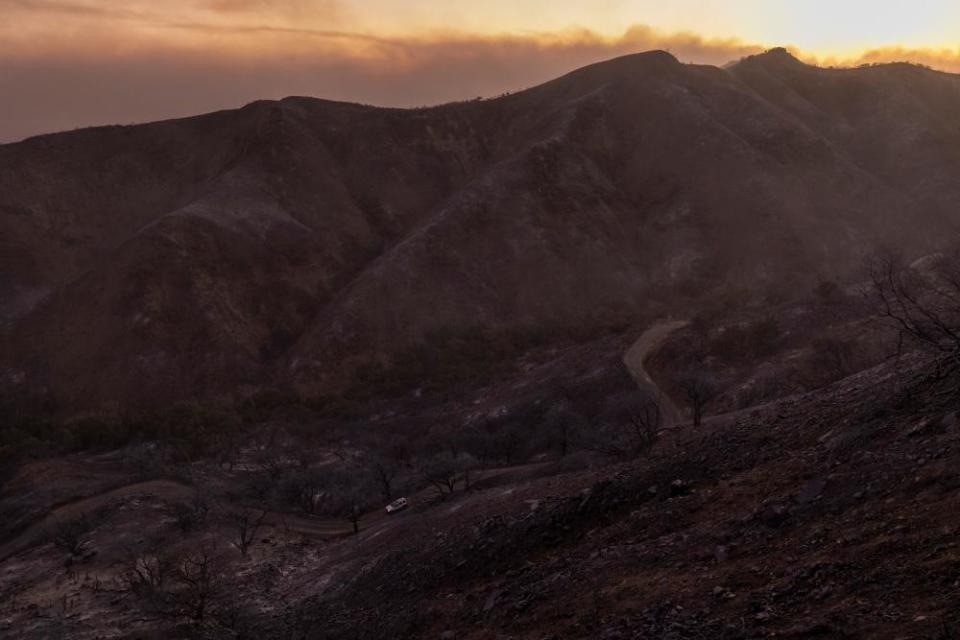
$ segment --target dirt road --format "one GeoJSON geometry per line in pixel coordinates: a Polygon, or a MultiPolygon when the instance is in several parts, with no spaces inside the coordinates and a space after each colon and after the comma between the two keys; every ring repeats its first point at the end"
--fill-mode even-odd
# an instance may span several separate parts
{"type": "MultiPolygon", "coordinates": [[[[75,500],[52,509],[47,515],[36,521],[12,540],[0,546],[0,562],[42,541],[58,524],[79,518],[85,514],[90,514],[116,500],[139,495],[149,495],[169,502],[189,500],[195,495],[196,488],[173,480],[153,480],[134,483],[75,500]]],[[[352,526],[346,519],[310,517],[293,513],[270,511],[266,523],[271,526],[308,536],[325,538],[348,534],[352,531],[352,526]]],[[[523,465],[478,471],[473,474],[473,482],[486,484],[499,478],[509,478],[519,473],[535,470],[545,463],[523,465]]],[[[385,521],[389,518],[383,509],[377,509],[363,515],[360,521],[360,529],[366,529],[385,521]]],[[[428,487],[409,497],[413,504],[430,501],[434,490],[428,487]]],[[[389,520],[399,520],[403,517],[394,517],[389,520]]]]}
{"type": "Polygon", "coordinates": [[[658,322],[649,327],[627,351],[624,356],[623,361],[640,387],[659,399],[664,416],[664,426],[668,427],[683,423],[683,414],[670,398],[659,386],[649,374],[644,365],[645,359],[654,351],[674,332],[687,326],[689,322],[685,320],[677,320],[667,319],[658,322]]]}

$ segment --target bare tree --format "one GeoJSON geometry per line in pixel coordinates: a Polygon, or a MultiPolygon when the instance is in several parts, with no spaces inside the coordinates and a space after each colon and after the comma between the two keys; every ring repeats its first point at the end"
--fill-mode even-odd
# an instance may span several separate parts
{"type": "Polygon", "coordinates": [[[330,480],[321,472],[317,470],[304,470],[296,473],[287,478],[282,484],[283,493],[287,502],[294,504],[309,515],[314,515],[322,509],[324,503],[329,496],[329,490],[330,480]]]}
{"type": "Polygon", "coordinates": [[[362,512],[358,504],[354,503],[347,508],[346,512],[346,516],[348,520],[352,525],[354,535],[359,534],[359,524],[362,512]]]}
{"type": "Polygon", "coordinates": [[[369,493],[368,488],[363,485],[355,475],[343,475],[337,484],[332,490],[331,500],[332,504],[332,511],[337,515],[344,518],[351,523],[354,535],[359,534],[360,523],[363,513],[362,506],[365,502],[369,493]]]}
{"type": "Polygon", "coordinates": [[[562,458],[566,457],[574,447],[582,438],[586,425],[586,419],[580,414],[573,410],[569,403],[564,400],[549,409],[544,418],[544,424],[552,445],[556,447],[558,455],[562,458]]]}
{"type": "Polygon", "coordinates": [[[663,416],[659,403],[647,393],[638,389],[614,394],[606,399],[600,417],[600,427],[582,438],[579,443],[582,448],[609,456],[626,457],[643,453],[653,446],[663,425],[663,416]]]}
{"type": "Polygon", "coordinates": [[[663,414],[659,402],[648,394],[639,390],[614,395],[606,402],[605,413],[608,420],[620,430],[623,435],[622,441],[626,444],[626,450],[631,453],[640,453],[649,450],[654,444],[663,425],[663,414]]]}
{"type": "Polygon", "coordinates": [[[379,491],[383,500],[387,503],[393,499],[395,481],[402,468],[401,462],[388,453],[374,451],[357,456],[355,460],[368,476],[379,491]]]}
{"type": "Polygon", "coordinates": [[[443,451],[433,456],[422,460],[419,465],[419,472],[421,477],[436,488],[441,495],[453,493],[459,483],[465,483],[465,488],[469,488],[470,480],[470,471],[476,468],[478,463],[475,457],[466,453],[454,454],[448,451],[443,451]]]}
{"type": "Polygon", "coordinates": [[[212,605],[220,594],[223,586],[224,578],[221,561],[209,547],[204,546],[180,559],[173,568],[172,577],[177,587],[171,593],[175,605],[175,610],[178,615],[201,624],[209,615],[212,605]]]}
{"type": "Polygon", "coordinates": [[[235,511],[227,515],[227,523],[231,527],[233,535],[230,539],[231,544],[239,550],[245,559],[248,555],[249,547],[255,542],[256,536],[269,513],[264,509],[258,516],[254,511],[246,509],[235,511]]]}
{"type": "Polygon", "coordinates": [[[713,377],[705,372],[697,370],[692,370],[681,376],[677,381],[678,385],[686,396],[691,408],[694,428],[701,426],[704,409],[708,403],[714,399],[717,393],[716,383],[713,377]]]}
{"type": "Polygon", "coordinates": [[[906,340],[960,365],[960,256],[955,254],[935,256],[916,268],[906,265],[898,255],[886,253],[875,256],[868,261],[868,272],[872,286],[869,295],[882,319],[899,334],[900,346],[906,340]]]}

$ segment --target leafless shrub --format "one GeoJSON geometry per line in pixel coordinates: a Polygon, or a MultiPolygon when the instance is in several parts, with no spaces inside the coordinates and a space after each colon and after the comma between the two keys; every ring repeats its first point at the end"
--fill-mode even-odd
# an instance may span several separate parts
{"type": "Polygon", "coordinates": [[[960,254],[940,255],[926,259],[923,264],[906,265],[901,257],[888,253],[882,253],[871,258],[866,265],[871,284],[868,296],[886,325],[898,333],[900,349],[906,340],[939,356],[940,361],[948,360],[955,364],[960,364],[960,254]]]}
{"type": "Polygon", "coordinates": [[[298,463],[295,457],[287,456],[283,451],[269,451],[257,456],[257,461],[262,469],[271,480],[275,482],[290,470],[297,467],[298,463]]]}
{"type": "Polygon", "coordinates": [[[135,595],[157,612],[163,612],[167,603],[167,595],[164,589],[167,585],[174,565],[173,561],[165,551],[163,541],[158,539],[151,542],[145,551],[131,553],[124,564],[118,579],[121,589],[135,595]]]}
{"type": "Polygon", "coordinates": [[[226,514],[226,523],[231,535],[229,539],[230,543],[239,550],[245,559],[248,555],[249,549],[256,540],[256,536],[269,513],[265,510],[259,513],[248,509],[243,509],[226,514]]]}
{"type": "Polygon", "coordinates": [[[55,525],[51,533],[51,539],[55,547],[73,557],[82,556],[89,546],[89,533],[92,528],[92,524],[88,516],[84,514],[73,520],[63,521],[55,525]]]}

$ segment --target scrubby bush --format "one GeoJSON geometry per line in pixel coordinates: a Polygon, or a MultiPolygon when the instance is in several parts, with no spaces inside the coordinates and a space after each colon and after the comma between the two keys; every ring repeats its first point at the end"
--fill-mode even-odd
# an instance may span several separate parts
{"type": "Polygon", "coordinates": [[[87,515],[83,515],[78,518],[59,522],[53,528],[51,532],[51,539],[55,547],[73,557],[78,557],[84,554],[90,544],[89,534],[92,529],[91,519],[87,515]]]}
{"type": "Polygon", "coordinates": [[[165,545],[163,539],[153,539],[142,552],[131,552],[124,562],[119,574],[118,580],[121,588],[150,603],[155,607],[162,604],[166,600],[164,591],[173,569],[173,562],[165,549],[165,545]]]}
{"type": "Polygon", "coordinates": [[[210,510],[208,502],[198,488],[190,502],[181,502],[174,505],[174,514],[176,523],[179,530],[183,533],[187,533],[203,529],[207,522],[210,510]]]}

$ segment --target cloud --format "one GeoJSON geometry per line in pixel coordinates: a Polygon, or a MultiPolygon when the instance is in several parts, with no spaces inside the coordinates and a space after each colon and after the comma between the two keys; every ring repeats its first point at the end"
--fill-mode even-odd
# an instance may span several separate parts
{"type": "Polygon", "coordinates": [[[257,13],[278,15],[321,15],[328,19],[341,17],[344,13],[344,8],[339,0],[199,0],[200,7],[219,13],[228,14],[257,13]]]}
{"type": "MultiPolygon", "coordinates": [[[[0,115],[0,141],[10,141],[39,133],[90,125],[149,121],[237,107],[257,99],[302,95],[390,106],[417,106],[498,94],[531,86],[593,62],[639,51],[665,48],[683,61],[721,65],[762,50],[766,47],[733,39],[708,39],[691,33],[664,33],[643,25],[633,26],[618,38],[608,38],[581,28],[561,32],[494,35],[448,32],[408,36],[384,37],[348,30],[324,29],[255,20],[205,21],[192,14],[189,20],[150,22],[141,31],[94,29],[50,39],[26,38],[14,46],[0,47],[0,93],[5,99],[0,115]]],[[[940,68],[960,69],[960,56],[953,52],[889,49],[866,52],[852,63],[908,58],[940,68]]],[[[226,13],[254,11],[263,3],[253,0],[216,0],[203,6],[226,13]]]]}
{"type": "Polygon", "coordinates": [[[96,6],[80,2],[72,2],[68,0],[0,0],[0,8],[18,11],[22,13],[33,14],[41,13],[56,14],[75,17],[108,18],[119,18],[124,19],[144,17],[144,13],[113,5],[103,6],[96,6]]]}
{"type": "Polygon", "coordinates": [[[935,69],[952,72],[960,72],[960,50],[950,49],[887,47],[869,50],[846,62],[851,65],[884,63],[893,62],[908,62],[928,66],[935,69]]]}
{"type": "Polygon", "coordinates": [[[587,64],[618,55],[665,47],[682,59],[720,64],[761,49],[735,40],[707,40],[691,34],[664,35],[644,25],[631,28],[620,38],[608,39],[585,29],[558,33],[485,36],[462,33],[437,33],[419,36],[388,38],[353,32],[239,23],[168,23],[152,26],[169,33],[167,39],[150,43],[104,43],[98,38],[59,39],[51,45],[0,54],[0,94],[5,96],[0,139],[9,141],[38,133],[93,124],[126,123],[175,117],[240,106],[255,99],[305,95],[391,106],[416,106],[491,95],[532,86],[587,64]],[[216,47],[205,45],[211,33],[219,41],[216,47]]]}

